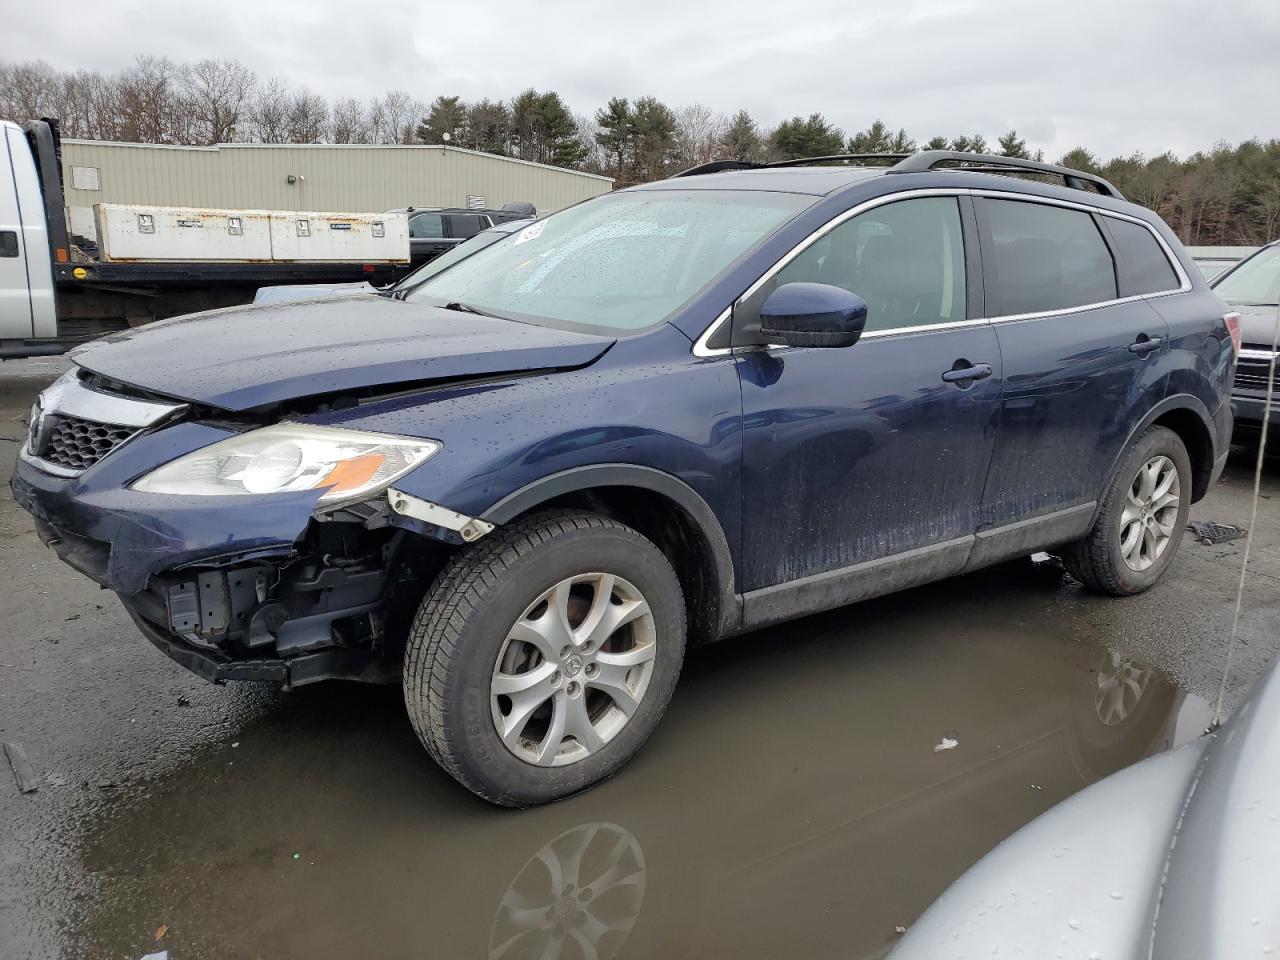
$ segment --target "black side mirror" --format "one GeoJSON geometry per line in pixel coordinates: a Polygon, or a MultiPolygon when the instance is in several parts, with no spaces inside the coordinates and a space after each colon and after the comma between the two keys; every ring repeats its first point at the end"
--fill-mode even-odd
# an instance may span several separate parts
{"type": "Polygon", "coordinates": [[[847,347],[857,342],[866,324],[868,306],[861,297],[842,288],[826,284],[807,282],[796,282],[781,285],[767,298],[760,311],[760,335],[763,342],[804,347],[847,347]]]}

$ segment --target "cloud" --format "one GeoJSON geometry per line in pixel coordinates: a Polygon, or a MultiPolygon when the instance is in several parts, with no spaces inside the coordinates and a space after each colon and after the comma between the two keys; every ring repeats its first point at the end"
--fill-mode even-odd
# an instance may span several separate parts
{"type": "Polygon", "coordinates": [[[560,91],[577,113],[591,113],[611,96],[655,95],[676,106],[696,100],[726,114],[745,107],[766,127],[792,115],[820,112],[850,133],[879,118],[918,137],[982,132],[990,139],[1013,127],[1052,158],[1081,143],[1102,155],[1208,149],[1215,141],[1274,136],[1280,126],[1280,6],[1265,0],[1223,0],[1215,5],[1183,0],[1081,0],[1067,7],[1011,0],[899,0],[891,5],[860,0],[791,0],[785,4],[720,0],[656,0],[626,7],[583,0],[474,0],[466,4],[393,1],[355,5],[327,0],[224,0],[216,6],[150,0],[100,1],[70,15],[56,5],[27,3],[6,12],[7,56],[45,59],[61,68],[119,69],[137,54],[161,54],[180,60],[234,56],[264,77],[278,76],[327,96],[368,98],[397,87],[427,101],[441,94],[503,99],[529,86],[560,91]]]}

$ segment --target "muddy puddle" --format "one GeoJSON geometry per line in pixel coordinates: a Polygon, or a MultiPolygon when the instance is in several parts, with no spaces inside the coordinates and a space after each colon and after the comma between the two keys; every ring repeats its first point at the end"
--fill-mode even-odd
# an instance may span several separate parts
{"type": "Polygon", "coordinates": [[[1058,571],[1020,563],[824,615],[693,653],[668,714],[642,753],[611,781],[577,798],[527,811],[498,810],[475,799],[435,768],[410,731],[397,690],[334,685],[303,689],[280,699],[228,738],[117,800],[111,812],[84,826],[77,854],[94,892],[68,913],[76,955],[131,960],[162,948],[175,960],[191,958],[532,958],[879,957],[945,886],[1009,833],[1058,801],[1114,770],[1198,735],[1210,718],[1208,706],[1116,648],[1087,637],[1055,588],[1058,571]]]}

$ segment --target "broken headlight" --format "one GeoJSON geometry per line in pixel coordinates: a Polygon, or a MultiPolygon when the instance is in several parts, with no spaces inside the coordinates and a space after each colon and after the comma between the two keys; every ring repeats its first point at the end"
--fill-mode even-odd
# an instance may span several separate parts
{"type": "Polygon", "coordinates": [[[438,452],[442,445],[434,440],[402,437],[338,428],[282,423],[235,436],[189,453],[143,476],[132,484],[134,490],[175,495],[214,496],[324,490],[317,502],[323,504],[361,499],[382,489],[438,452]]]}

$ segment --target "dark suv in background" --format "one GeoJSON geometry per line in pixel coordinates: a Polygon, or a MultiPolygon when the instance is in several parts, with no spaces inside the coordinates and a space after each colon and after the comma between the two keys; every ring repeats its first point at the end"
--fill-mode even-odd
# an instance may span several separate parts
{"type": "Polygon", "coordinates": [[[671,179],[605,195],[531,224],[396,297],[359,297],[216,311],[115,334],[75,352],[76,369],[42,393],[11,485],[44,539],[68,562],[118,594],[143,633],[172,658],[212,680],[267,679],[291,686],[330,677],[402,683],[412,724],[431,755],[464,785],[491,801],[515,806],[563,797],[616,772],[652,732],[675,687],[687,641],[714,640],[1045,549],[1058,550],[1075,576],[1102,593],[1130,595],[1154,585],[1174,559],[1191,503],[1206,494],[1226,459],[1238,327],[1164,224],[1095,175],[1029,161],[932,151],[904,158],[833,158],[838,165],[713,163],[671,179]]]}
{"type": "Polygon", "coordinates": [[[1235,439],[1248,444],[1256,444],[1261,436],[1270,380],[1272,422],[1280,421],[1280,400],[1276,399],[1275,371],[1277,358],[1275,351],[1277,326],[1280,322],[1280,239],[1264,247],[1212,281],[1214,292],[1239,312],[1242,344],[1232,394],[1232,406],[1235,418],[1235,439]]]}

